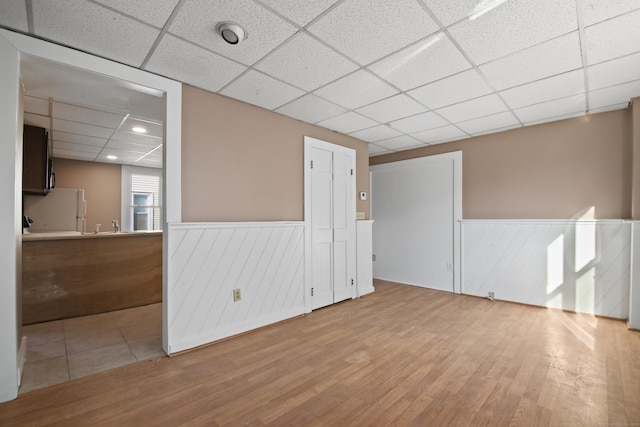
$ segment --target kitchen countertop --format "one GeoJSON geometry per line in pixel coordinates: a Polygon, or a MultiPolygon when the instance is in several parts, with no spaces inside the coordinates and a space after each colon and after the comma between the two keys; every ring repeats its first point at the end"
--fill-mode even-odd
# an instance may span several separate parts
{"type": "Polygon", "coordinates": [[[22,241],[63,240],[91,239],[110,238],[116,238],[139,237],[162,235],[162,231],[148,231],[126,232],[118,232],[116,233],[112,231],[96,233],[88,233],[82,234],[78,232],[68,231],[61,231],[57,232],[27,233],[22,235],[22,241]]]}

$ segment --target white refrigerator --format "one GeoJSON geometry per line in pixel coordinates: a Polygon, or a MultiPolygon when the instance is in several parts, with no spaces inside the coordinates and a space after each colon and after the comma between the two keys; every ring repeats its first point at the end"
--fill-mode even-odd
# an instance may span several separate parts
{"type": "Polygon", "coordinates": [[[73,231],[84,233],[86,230],[86,224],[85,220],[86,210],[86,205],[83,189],[76,189],[54,188],[45,196],[24,195],[24,214],[33,221],[29,229],[29,233],[48,232],[73,231]]]}

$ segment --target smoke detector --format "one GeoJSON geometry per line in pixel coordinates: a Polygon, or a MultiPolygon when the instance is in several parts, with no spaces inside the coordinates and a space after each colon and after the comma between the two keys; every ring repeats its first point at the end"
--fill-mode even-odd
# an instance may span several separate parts
{"type": "Polygon", "coordinates": [[[219,22],[215,28],[217,33],[219,33],[224,40],[231,45],[235,45],[239,43],[247,38],[247,34],[246,30],[238,24],[233,22],[226,22],[219,22]]]}

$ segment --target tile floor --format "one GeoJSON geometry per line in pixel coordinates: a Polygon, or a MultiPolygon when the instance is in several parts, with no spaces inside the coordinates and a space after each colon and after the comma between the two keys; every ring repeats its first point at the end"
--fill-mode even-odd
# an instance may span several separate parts
{"type": "Polygon", "coordinates": [[[139,361],[163,357],[161,327],[162,303],[94,315],[35,324],[23,327],[23,335],[27,335],[27,353],[20,390],[23,393],[65,382],[139,361]]]}

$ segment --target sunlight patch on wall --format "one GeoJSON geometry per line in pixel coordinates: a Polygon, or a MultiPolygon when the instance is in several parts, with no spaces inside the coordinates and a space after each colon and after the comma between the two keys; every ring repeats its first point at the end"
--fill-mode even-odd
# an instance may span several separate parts
{"type": "Polygon", "coordinates": [[[579,220],[575,226],[575,272],[579,272],[596,258],[596,224],[594,220],[594,207],[591,207],[579,220]],[[590,221],[588,222],[579,222],[582,221],[590,221]]]}
{"type": "Polygon", "coordinates": [[[547,300],[554,303],[551,306],[561,307],[562,299],[562,295],[560,291],[555,295],[551,295],[563,284],[564,278],[564,234],[561,234],[551,243],[547,247],[547,288],[546,286],[547,296],[552,297],[547,300]]]}

